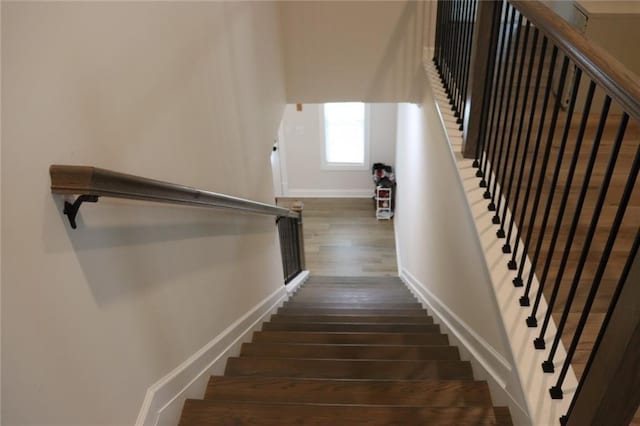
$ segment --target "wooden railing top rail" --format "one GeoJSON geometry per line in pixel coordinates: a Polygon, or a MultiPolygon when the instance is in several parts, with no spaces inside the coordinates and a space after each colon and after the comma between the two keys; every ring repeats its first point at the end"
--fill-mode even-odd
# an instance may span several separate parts
{"type": "Polygon", "coordinates": [[[596,45],[539,0],[509,0],[515,7],[553,42],[600,87],[615,101],[617,101],[630,117],[640,120],[640,78],[626,68],[623,64],[602,48],[596,45]]]}
{"type": "MultiPolygon", "coordinates": [[[[204,207],[222,208],[258,214],[299,218],[300,214],[295,211],[273,205],[240,198],[185,186],[89,166],[51,165],[50,172],[52,193],[61,194],[73,194],[85,196],[81,201],[97,201],[97,197],[107,197],[182,204],[204,207]]],[[[65,206],[65,215],[70,207],[65,206]]],[[[79,204],[74,207],[77,212],[79,204]]],[[[71,225],[75,228],[74,220],[71,225]]]]}

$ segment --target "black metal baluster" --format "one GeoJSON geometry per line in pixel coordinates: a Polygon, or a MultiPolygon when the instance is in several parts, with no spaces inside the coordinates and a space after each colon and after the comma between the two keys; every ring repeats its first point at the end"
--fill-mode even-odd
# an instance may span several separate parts
{"type": "Polygon", "coordinates": [[[440,33],[439,50],[439,55],[438,68],[441,80],[444,74],[445,49],[446,37],[446,33],[447,29],[445,20],[446,2],[448,0],[439,0],[438,5],[440,13],[440,20],[438,25],[441,29],[440,33]]]}
{"type": "Polygon", "coordinates": [[[436,6],[436,26],[434,48],[434,52],[433,61],[439,73],[440,73],[440,69],[441,61],[440,59],[442,34],[443,28],[441,20],[442,10],[442,0],[438,0],[436,6]]]}
{"type": "MultiPolygon", "coordinates": [[[[580,338],[584,329],[608,262],[628,206],[633,191],[640,166],[640,145],[636,150],[635,158],[613,223],[598,268],[578,322],[576,329],[568,350],[567,354],[556,383],[549,391],[553,399],[561,399],[563,394],[562,389],[562,385],[566,376],[567,372],[576,350],[580,338]]],[[[620,143],[621,144],[628,121],[628,116],[625,112],[619,129],[620,143]]],[[[610,180],[613,173],[613,169],[614,165],[611,169],[606,171],[610,180]]]]}
{"type": "Polygon", "coordinates": [[[448,17],[450,0],[442,0],[442,28],[443,30],[442,35],[441,52],[442,58],[440,78],[446,92],[447,90],[447,81],[446,77],[447,67],[449,39],[449,19],[448,17]]]}
{"type": "MultiPolygon", "coordinates": [[[[541,299],[555,251],[555,249],[564,218],[564,214],[569,196],[579,158],[580,153],[590,113],[596,85],[592,80],[588,90],[580,126],[576,141],[573,155],[565,184],[565,187],[558,212],[558,218],[555,224],[548,253],[543,272],[541,277],[532,312],[526,321],[529,327],[537,327],[537,322],[536,315],[541,299]]],[[[554,305],[559,287],[559,281],[556,281],[549,303],[550,308],[554,305]]],[[[541,345],[541,349],[544,348],[544,340],[537,343],[541,345]]]]}
{"type": "Polygon", "coordinates": [[[449,103],[453,110],[453,100],[455,96],[455,80],[456,62],[455,57],[457,50],[457,42],[456,19],[459,0],[453,0],[450,2],[451,6],[450,23],[451,39],[451,43],[449,51],[449,79],[448,90],[449,88],[448,99],[449,103]]]}
{"type": "Polygon", "coordinates": [[[285,226],[287,230],[286,236],[287,240],[288,256],[287,255],[288,261],[288,274],[287,279],[290,279],[294,268],[293,263],[293,256],[292,237],[292,233],[291,224],[289,218],[286,218],[285,222],[285,226]]]}
{"type": "Polygon", "coordinates": [[[288,260],[287,256],[288,252],[287,250],[285,228],[284,221],[284,217],[278,217],[277,222],[280,241],[281,255],[282,259],[283,273],[285,281],[287,280],[288,276],[288,260]]]}
{"type": "Polygon", "coordinates": [[[471,49],[473,38],[474,25],[476,13],[477,0],[468,0],[469,5],[467,17],[467,21],[465,23],[466,31],[466,35],[463,60],[464,60],[462,83],[462,100],[461,115],[460,130],[463,130],[465,116],[467,108],[467,101],[469,73],[471,54],[471,49]]]}
{"type": "MultiPolygon", "coordinates": [[[[529,218],[527,234],[524,243],[519,267],[517,275],[513,282],[517,288],[523,285],[522,277],[528,252],[532,237],[540,201],[550,154],[556,129],[557,119],[561,103],[561,98],[560,94],[563,93],[564,89],[569,61],[568,57],[565,57],[561,71],[558,92],[554,104],[554,108],[549,128],[548,137],[538,180],[537,188],[531,212],[529,218]]],[[[553,80],[553,71],[551,71],[549,76],[548,85],[546,92],[541,115],[536,144],[538,145],[543,133],[547,106],[553,80]]],[[[534,173],[530,174],[525,200],[528,200],[528,195],[531,188],[532,180],[534,173]]],[[[555,58],[552,53],[552,59],[551,66],[555,68],[555,58]]],[[[531,168],[534,169],[536,156],[534,154],[534,160],[531,168]]],[[[521,220],[519,229],[522,229],[524,224],[521,220]]],[[[524,204],[526,207],[527,201],[524,204]]]]}
{"type": "Polygon", "coordinates": [[[463,0],[456,0],[456,10],[454,22],[455,24],[455,45],[456,47],[454,51],[454,79],[455,89],[452,94],[452,97],[450,101],[454,115],[457,119],[460,117],[459,106],[458,102],[460,90],[460,76],[462,60],[461,56],[462,48],[461,49],[462,36],[461,25],[462,19],[461,19],[463,10],[464,2],[463,0]]]}
{"type": "Polygon", "coordinates": [[[292,268],[291,279],[296,275],[298,271],[299,259],[299,252],[297,248],[297,227],[294,218],[289,218],[289,224],[291,231],[291,238],[292,260],[292,268]]]}
{"type": "Polygon", "coordinates": [[[601,343],[619,299],[620,295],[626,284],[631,267],[640,249],[640,228],[636,233],[635,239],[615,290],[610,301],[608,308],[597,336],[575,393],[568,410],[567,414],[560,419],[562,426],[566,424],[573,411],[577,398],[581,391],[585,380],[591,370],[594,359],[600,347],[601,343]]]}
{"type": "MultiPolygon", "coordinates": [[[[511,119],[508,126],[509,130],[509,136],[506,142],[507,149],[505,155],[505,159],[501,175],[500,186],[501,196],[497,197],[497,204],[495,208],[496,213],[492,219],[493,224],[500,224],[500,209],[502,202],[502,194],[505,194],[505,185],[509,169],[508,167],[511,152],[513,131],[515,123],[516,112],[518,109],[519,98],[525,61],[531,24],[527,19],[525,27],[525,33],[519,61],[518,71],[518,75],[516,79],[516,90],[513,101],[513,106],[511,112],[511,119]]],[[[513,85],[513,73],[509,85],[508,106],[511,106],[511,92],[513,85]]],[[[496,178],[494,185],[492,203],[495,203],[498,181],[496,178]]],[[[503,145],[505,141],[507,125],[505,124],[502,135],[503,145]]],[[[499,228],[496,234],[498,238],[504,238],[504,231],[501,233],[499,228]]],[[[522,24],[522,18],[518,26],[518,31],[520,31],[522,24]]],[[[512,167],[509,180],[510,182],[514,171],[512,167]]],[[[507,119],[508,111],[505,111],[505,122],[507,119]]],[[[498,163],[501,163],[501,155],[498,163]]],[[[516,57],[514,53],[514,62],[516,57]]]]}
{"type": "Polygon", "coordinates": [[[536,246],[524,294],[519,301],[521,306],[529,306],[530,302],[529,295],[543,243],[554,197],[563,159],[570,130],[579,88],[582,71],[578,68],[576,71],[571,97],[564,128],[555,168],[550,185],[549,192],[537,243],[536,246]]]}
{"type": "MultiPolygon", "coordinates": [[[[491,126],[490,130],[496,134],[490,133],[493,143],[490,166],[487,170],[490,176],[485,177],[487,182],[487,188],[482,196],[487,200],[491,198],[491,183],[494,178],[497,178],[498,169],[496,167],[496,153],[498,150],[499,140],[498,135],[500,128],[505,123],[501,123],[502,107],[504,104],[504,91],[506,84],[509,65],[509,55],[511,50],[511,46],[513,38],[513,25],[515,21],[516,8],[507,3],[507,12],[511,7],[511,12],[506,20],[502,37],[503,49],[500,53],[500,62],[504,62],[504,68],[501,76],[499,72],[496,78],[501,82],[499,96],[496,85],[495,99],[498,103],[498,111],[496,117],[495,104],[491,121],[491,126]],[[506,41],[506,49],[503,48],[506,41]]],[[[490,203],[488,207],[490,211],[496,207],[490,203]]]]}
{"type": "Polygon", "coordinates": [[[487,81],[484,86],[483,91],[483,104],[481,110],[480,125],[480,129],[478,141],[476,145],[476,154],[473,166],[479,168],[476,172],[476,177],[480,178],[484,178],[484,174],[483,161],[486,156],[487,138],[488,112],[490,101],[490,96],[494,82],[492,71],[494,68],[496,57],[496,50],[498,42],[498,37],[501,15],[495,14],[492,18],[490,51],[487,53],[490,59],[487,63],[487,81]]]}
{"type": "Polygon", "coordinates": [[[546,372],[554,372],[553,359],[557,350],[576,291],[579,284],[597,226],[602,208],[608,191],[609,186],[618,157],[628,120],[628,116],[624,114],[609,161],[606,174],[601,185],[600,191],[588,231],[583,244],[581,254],[563,312],[547,359],[543,364],[543,370],[546,372]]]}
{"type": "Polygon", "coordinates": [[[463,130],[463,125],[467,107],[467,102],[468,84],[471,53],[471,49],[473,38],[473,34],[476,11],[477,0],[469,0],[469,9],[467,17],[467,22],[465,22],[466,32],[466,36],[464,52],[464,70],[462,78],[462,98],[461,117],[459,130],[463,130]]]}
{"type": "MultiPolygon", "coordinates": [[[[493,132],[497,127],[499,123],[496,123],[496,107],[498,99],[498,95],[500,79],[504,57],[505,42],[508,35],[509,23],[508,17],[501,29],[500,36],[500,47],[497,51],[495,69],[498,69],[492,77],[494,81],[493,88],[491,113],[488,122],[487,151],[485,157],[485,163],[483,169],[484,173],[484,177],[479,186],[488,188],[483,195],[486,200],[490,198],[489,188],[491,181],[491,171],[495,165],[494,161],[497,142],[497,138],[493,138],[493,132]],[[489,161],[489,149],[491,149],[491,164],[489,161]]],[[[513,14],[514,9],[509,3],[505,3],[507,8],[502,8],[506,17],[510,8],[513,14]]]]}
{"type": "Polygon", "coordinates": [[[301,255],[300,248],[303,243],[300,239],[300,234],[298,226],[298,219],[292,219],[291,221],[295,236],[294,241],[294,250],[296,262],[295,273],[296,276],[301,270],[301,255]]]}
{"type": "Polygon", "coordinates": [[[520,197],[522,183],[525,170],[533,125],[533,119],[535,115],[540,88],[541,81],[544,67],[544,58],[546,54],[548,39],[543,35],[541,50],[541,55],[539,60],[531,108],[527,125],[527,132],[525,138],[525,144],[523,148],[523,153],[520,165],[518,179],[516,186],[513,210],[511,214],[510,222],[506,238],[506,242],[502,249],[503,252],[507,253],[511,252],[511,248],[510,243],[519,201],[520,197]]]}
{"type": "MultiPolygon", "coordinates": [[[[505,238],[505,233],[504,228],[506,220],[506,216],[509,206],[509,202],[513,185],[513,175],[515,171],[520,146],[522,131],[524,127],[524,121],[529,93],[529,88],[533,72],[533,68],[537,46],[539,31],[535,27],[528,68],[524,95],[521,112],[518,123],[518,129],[515,147],[511,165],[511,171],[502,216],[500,229],[496,232],[497,238],[505,238]]],[[[511,146],[515,124],[516,110],[517,112],[517,104],[512,113],[508,144],[511,146]]],[[[509,253],[511,250],[508,240],[503,247],[503,253],[509,253]]],[[[521,78],[519,77],[518,89],[516,95],[516,99],[519,99],[519,95],[521,78]]],[[[522,61],[524,63],[526,48],[523,51],[522,61]]],[[[505,161],[505,171],[504,175],[506,176],[506,170],[507,164],[505,161]]],[[[504,187],[504,180],[501,184],[501,188],[504,187]]],[[[530,26],[529,20],[526,26],[530,26]]],[[[499,211],[499,203],[497,210],[497,214],[499,211]]]]}
{"type": "MultiPolygon", "coordinates": [[[[604,101],[600,119],[593,144],[588,163],[586,167],[582,185],[574,215],[565,246],[562,258],[559,267],[556,278],[539,337],[534,340],[534,347],[537,349],[544,349],[545,345],[544,336],[548,327],[559,288],[560,287],[577,228],[593,170],[597,157],[609,110],[610,109],[611,99],[607,96],[604,101]]],[[[575,292],[576,288],[571,288],[566,303],[574,297],[570,294],[575,292]]],[[[549,362],[549,372],[553,372],[553,365],[549,362]]]]}
{"type": "Polygon", "coordinates": [[[462,125],[463,113],[463,82],[465,69],[466,37],[468,13],[470,0],[461,0],[462,3],[461,8],[462,9],[460,23],[460,43],[458,51],[459,64],[458,81],[458,89],[456,101],[458,115],[456,122],[458,125],[462,125]]]}
{"type": "Polygon", "coordinates": [[[445,17],[447,24],[446,23],[447,33],[447,43],[445,49],[445,62],[446,66],[445,81],[444,86],[448,97],[450,98],[451,94],[451,79],[452,73],[451,66],[452,52],[454,48],[453,38],[453,25],[452,21],[453,5],[454,2],[452,0],[448,0],[447,5],[445,17]]]}
{"type": "MultiPolygon", "coordinates": [[[[511,102],[513,84],[517,62],[517,54],[521,36],[521,32],[523,19],[523,15],[518,13],[518,18],[515,41],[514,50],[512,57],[512,62],[509,77],[508,90],[506,100],[506,104],[503,100],[498,117],[498,123],[503,123],[502,128],[498,158],[495,169],[495,177],[493,187],[491,191],[492,197],[491,201],[488,207],[489,211],[496,211],[496,206],[495,202],[497,193],[497,187],[500,167],[502,162],[507,126],[506,116],[511,102]],[[503,107],[504,106],[505,121],[502,119],[503,107]]],[[[506,80],[507,68],[505,65],[505,73],[502,90],[501,97],[504,98],[504,83],[506,80]]],[[[492,220],[494,224],[499,224],[499,217],[496,213],[492,220]]],[[[509,49],[506,60],[508,66],[509,60],[509,49]]],[[[501,186],[501,193],[504,187],[501,186]]],[[[504,172],[502,178],[504,182],[504,172]]],[[[521,65],[520,70],[523,69],[521,65]]],[[[507,163],[505,158],[505,164],[507,163]]],[[[502,197],[497,197],[499,199],[502,197]]]]}
{"type": "MultiPolygon", "coordinates": [[[[530,167],[521,213],[512,254],[512,258],[508,263],[508,268],[512,270],[517,269],[517,265],[516,260],[521,233],[523,232],[524,222],[526,215],[526,211],[531,193],[532,186],[536,168],[542,134],[550,95],[557,56],[558,49],[555,45],[552,50],[551,62],[546,85],[542,107],[534,149],[532,161],[530,167]]],[[[514,279],[513,284],[517,287],[522,286],[521,281],[514,279]]],[[[522,256],[525,257],[527,248],[525,245],[522,256]]],[[[529,138],[531,127],[528,128],[529,132],[527,136],[529,138]]],[[[532,114],[536,111],[532,109],[532,114]]],[[[541,169],[541,174],[545,171],[541,169]]],[[[530,231],[533,228],[529,227],[530,231]]]]}

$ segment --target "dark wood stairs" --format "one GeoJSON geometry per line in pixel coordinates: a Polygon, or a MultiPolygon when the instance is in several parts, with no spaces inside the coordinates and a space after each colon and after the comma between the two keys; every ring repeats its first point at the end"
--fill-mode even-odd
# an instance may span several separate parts
{"type": "Polygon", "coordinates": [[[310,425],[512,425],[507,407],[493,407],[487,383],[474,380],[470,364],[460,360],[458,349],[450,345],[433,320],[397,278],[360,278],[312,277],[253,337],[252,343],[243,343],[240,356],[228,358],[225,375],[211,377],[203,400],[186,400],[180,422],[181,426],[206,425],[242,425],[246,424],[277,425],[301,424],[310,425]]]}

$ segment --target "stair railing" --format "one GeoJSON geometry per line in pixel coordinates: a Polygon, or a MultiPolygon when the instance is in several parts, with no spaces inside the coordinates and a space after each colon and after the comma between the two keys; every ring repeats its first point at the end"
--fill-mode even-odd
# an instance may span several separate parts
{"type": "Polygon", "coordinates": [[[80,207],[84,202],[97,202],[100,197],[105,197],[179,204],[201,207],[229,209],[240,212],[276,216],[278,225],[285,282],[288,282],[304,269],[304,244],[302,234],[302,205],[297,205],[295,210],[195,188],[88,166],[50,165],[51,189],[53,194],[78,195],[73,202],[65,201],[63,213],[67,216],[72,230],[77,228],[76,218],[80,207]]]}
{"type": "Polygon", "coordinates": [[[588,348],[589,357],[567,415],[559,419],[563,425],[627,425],[640,405],[640,280],[639,230],[640,186],[636,184],[640,165],[640,79],[604,50],[594,44],[538,0],[439,0],[434,61],[455,112],[466,111],[461,115],[464,132],[463,156],[471,158],[496,226],[496,238],[504,239],[503,252],[511,257],[506,267],[517,272],[512,284],[523,289],[519,305],[530,310],[525,326],[541,330],[533,343],[534,350],[548,350],[542,369],[546,374],[556,371],[555,357],[561,338],[569,347],[550,395],[554,400],[563,398],[562,386],[578,349],[588,348]],[[583,336],[587,325],[599,335],[591,347],[583,336]],[[469,23],[464,12],[471,2],[476,2],[474,22],[469,23]],[[556,335],[550,335],[549,325],[552,315],[559,315],[556,335]],[[474,27],[470,49],[463,28],[474,27]],[[604,308],[603,315],[592,315],[596,301],[604,308]],[[577,321],[569,322],[570,313],[578,311],[577,321]],[[541,303],[543,295],[548,296],[546,311],[541,303]],[[460,107],[460,98],[466,95],[466,103],[460,107]],[[460,58],[458,50],[469,56],[460,58]],[[562,98],[569,92],[568,103],[562,98]],[[538,284],[534,293],[534,276],[538,284]]]}

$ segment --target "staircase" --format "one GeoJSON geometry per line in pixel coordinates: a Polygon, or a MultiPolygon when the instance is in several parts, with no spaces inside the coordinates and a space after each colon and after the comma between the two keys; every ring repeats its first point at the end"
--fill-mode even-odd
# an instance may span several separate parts
{"type": "Polygon", "coordinates": [[[509,410],[503,407],[493,407],[487,383],[474,380],[470,364],[460,360],[458,349],[448,344],[448,339],[398,278],[360,278],[312,277],[253,337],[253,341],[242,345],[240,356],[228,359],[225,375],[211,377],[203,400],[185,401],[180,425],[256,424],[269,425],[305,424],[368,425],[398,424],[443,425],[511,425],[509,410]]]}

